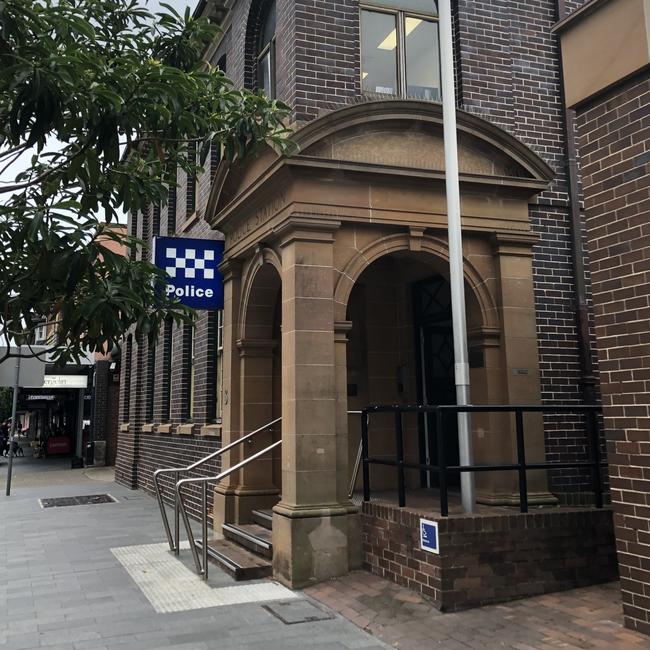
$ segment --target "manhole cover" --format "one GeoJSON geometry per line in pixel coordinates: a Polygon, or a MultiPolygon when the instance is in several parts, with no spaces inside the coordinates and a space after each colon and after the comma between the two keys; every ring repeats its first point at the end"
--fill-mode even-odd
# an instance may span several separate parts
{"type": "Polygon", "coordinates": [[[42,508],[63,507],[67,506],[86,505],[118,502],[117,500],[109,494],[100,494],[98,495],[88,495],[68,497],[47,498],[39,499],[39,502],[42,508]]]}
{"type": "Polygon", "coordinates": [[[311,622],[325,620],[330,620],[334,618],[332,614],[323,610],[316,605],[306,600],[295,600],[263,605],[263,607],[273,615],[287,625],[311,622]]]}

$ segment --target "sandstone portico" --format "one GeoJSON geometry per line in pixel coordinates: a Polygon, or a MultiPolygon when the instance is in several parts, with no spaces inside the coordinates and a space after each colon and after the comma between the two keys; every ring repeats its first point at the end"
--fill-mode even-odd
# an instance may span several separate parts
{"type": "MultiPolygon", "coordinates": [[[[208,206],[207,220],[225,235],[226,304],[224,314],[225,390],[230,397],[224,404],[224,445],[281,415],[282,462],[269,459],[246,468],[216,489],[214,522],[249,522],[251,508],[274,504],[275,575],[295,587],[344,573],[360,563],[359,514],[346,495],[359,437],[359,419],[347,414],[370,403],[418,403],[423,372],[415,352],[429,330],[414,317],[415,286],[434,280],[444,288],[448,271],[441,115],[440,106],[422,101],[372,101],[336,111],[299,130],[294,137],[300,152],[282,159],[269,150],[246,165],[220,168],[208,206]]],[[[531,249],[536,241],[529,219],[528,202],[550,182],[553,173],[537,156],[503,131],[474,116],[459,113],[460,166],[473,399],[478,403],[537,404],[540,394],[531,249]]],[[[510,416],[486,414],[473,420],[477,462],[514,462],[515,450],[510,416]]],[[[518,503],[516,476],[506,472],[481,475],[476,486],[482,503],[509,504],[518,503]]],[[[542,420],[529,424],[527,456],[544,461],[542,420]]],[[[544,472],[530,473],[531,502],[553,502],[544,472]]],[[[379,485],[394,488],[390,475],[378,476],[379,485]]],[[[407,452],[417,456],[417,438],[414,434],[407,452]]],[[[438,308],[451,335],[444,301],[438,308]]],[[[435,380],[453,380],[453,367],[435,380]]]]}

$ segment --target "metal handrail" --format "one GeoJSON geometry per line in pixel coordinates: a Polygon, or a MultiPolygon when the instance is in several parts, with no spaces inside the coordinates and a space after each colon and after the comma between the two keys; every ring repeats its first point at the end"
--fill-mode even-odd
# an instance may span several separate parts
{"type": "MultiPolygon", "coordinates": [[[[351,499],[353,496],[362,460],[362,450],[363,452],[362,440],[360,439],[357,455],[351,477],[348,494],[348,499],[351,499]]],[[[364,414],[364,412],[360,410],[348,411],[348,415],[359,415],[366,419],[366,424],[369,417],[368,413],[364,414]]]]}
{"type": "Polygon", "coordinates": [[[177,482],[175,488],[176,502],[180,505],[180,510],[197,572],[204,580],[208,580],[208,525],[207,486],[209,482],[218,482],[275,448],[282,444],[281,438],[262,450],[215,476],[182,479],[177,482]],[[186,509],[182,499],[181,488],[192,483],[202,483],[202,558],[199,557],[194,536],[186,509]]]}
{"type": "Polygon", "coordinates": [[[177,555],[179,554],[179,532],[180,528],[179,515],[179,506],[177,498],[174,499],[174,535],[172,536],[168,518],[163,499],[162,490],[158,479],[163,474],[175,474],[175,483],[179,482],[179,475],[194,470],[242,443],[251,439],[256,435],[269,429],[276,424],[283,418],[277,418],[252,432],[238,439],[190,465],[186,467],[166,468],[159,469],[154,472],[153,477],[154,487],[165,531],[170,549],[177,555]]]}

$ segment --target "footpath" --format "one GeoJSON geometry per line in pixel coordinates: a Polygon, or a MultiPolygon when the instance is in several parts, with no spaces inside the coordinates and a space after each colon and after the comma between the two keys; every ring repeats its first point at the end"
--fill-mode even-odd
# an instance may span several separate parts
{"type": "Polygon", "coordinates": [[[313,648],[323,650],[398,648],[409,650],[477,648],[527,650],[548,648],[630,650],[650,647],[650,639],[623,628],[619,586],[614,583],[445,615],[412,592],[362,571],[295,593],[268,579],[239,584],[213,566],[207,586],[193,573],[188,549],[179,563],[167,549],[155,500],[143,492],[129,490],[114,483],[112,469],[69,470],[69,461],[17,459],[11,497],[4,497],[7,464],[0,458],[0,613],[0,648],[7,650],[144,650],[148,649],[187,650],[220,650],[313,648]],[[98,502],[81,505],[71,497],[109,495],[98,502]],[[51,508],[46,500],[66,496],[61,505],[51,508]]]}

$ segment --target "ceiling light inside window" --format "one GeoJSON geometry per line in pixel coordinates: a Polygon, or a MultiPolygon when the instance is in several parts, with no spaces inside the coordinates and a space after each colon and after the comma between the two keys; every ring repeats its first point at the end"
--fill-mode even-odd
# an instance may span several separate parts
{"type": "MultiPolygon", "coordinates": [[[[387,50],[394,50],[397,46],[397,34],[394,28],[389,35],[378,45],[378,49],[387,50]]],[[[410,17],[406,17],[405,24],[406,37],[423,22],[421,19],[410,17]]]]}

